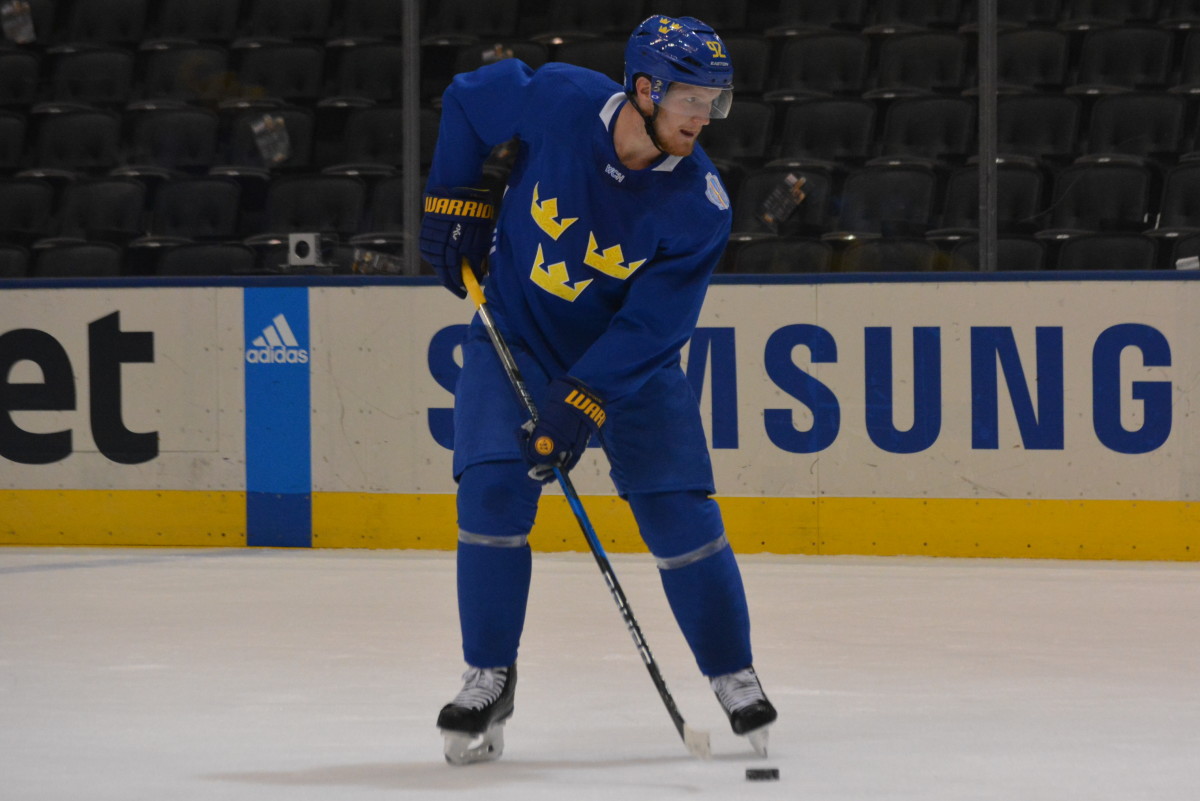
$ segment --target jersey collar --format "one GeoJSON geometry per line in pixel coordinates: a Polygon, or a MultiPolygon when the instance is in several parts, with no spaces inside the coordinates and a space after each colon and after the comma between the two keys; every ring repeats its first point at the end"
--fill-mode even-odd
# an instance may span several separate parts
{"type": "MultiPolygon", "coordinates": [[[[618,92],[610,97],[601,110],[599,116],[605,128],[611,134],[613,122],[619,109],[628,99],[623,92],[618,92]]],[[[650,169],[651,171],[670,172],[680,163],[682,157],[665,155],[650,169]]]]}

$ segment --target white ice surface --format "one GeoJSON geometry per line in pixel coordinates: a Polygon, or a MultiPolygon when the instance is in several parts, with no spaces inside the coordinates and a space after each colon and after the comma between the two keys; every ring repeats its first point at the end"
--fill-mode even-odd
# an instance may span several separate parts
{"type": "Polygon", "coordinates": [[[680,708],[691,727],[711,731],[715,758],[705,763],[687,757],[590,555],[537,555],[514,717],[507,728],[505,756],[497,763],[454,769],[443,762],[436,710],[458,690],[461,671],[452,554],[421,552],[106,550],[0,548],[0,800],[131,801],[346,799],[471,799],[524,801],[602,799],[880,799],[1036,801],[1192,801],[1200,797],[1200,565],[742,556],[754,627],[757,667],[780,714],[765,761],[734,735],[676,631],[648,556],[613,556],[613,564],[680,708]],[[746,767],[779,767],[780,782],[748,783],[746,767]]]}

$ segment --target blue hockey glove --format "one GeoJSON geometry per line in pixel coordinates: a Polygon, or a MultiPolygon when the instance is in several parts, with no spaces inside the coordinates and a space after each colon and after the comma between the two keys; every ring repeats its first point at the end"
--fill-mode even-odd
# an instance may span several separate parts
{"type": "Polygon", "coordinates": [[[529,476],[543,484],[554,480],[553,466],[568,471],[576,465],[593,434],[604,424],[606,417],[601,400],[587,389],[570,379],[557,379],[550,384],[546,402],[536,423],[528,423],[525,429],[524,456],[531,467],[529,476]]]}
{"type": "Polygon", "coordinates": [[[459,188],[453,190],[426,194],[420,233],[420,253],[436,270],[443,284],[461,299],[468,295],[461,279],[462,259],[466,258],[480,280],[485,274],[484,259],[490,247],[492,232],[495,222],[495,206],[491,203],[487,191],[479,189],[459,188]]]}

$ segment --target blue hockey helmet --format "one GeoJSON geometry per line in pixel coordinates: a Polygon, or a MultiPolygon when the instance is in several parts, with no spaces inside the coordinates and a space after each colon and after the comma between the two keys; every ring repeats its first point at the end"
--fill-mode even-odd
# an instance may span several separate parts
{"type": "Polygon", "coordinates": [[[727,116],[732,97],[733,69],[726,45],[709,25],[693,17],[671,18],[660,14],[645,19],[631,34],[625,50],[625,91],[633,95],[637,75],[646,75],[651,81],[651,98],[657,106],[662,104],[671,85],[677,83],[696,87],[719,90],[712,100],[709,116],[716,119],[727,116]]]}

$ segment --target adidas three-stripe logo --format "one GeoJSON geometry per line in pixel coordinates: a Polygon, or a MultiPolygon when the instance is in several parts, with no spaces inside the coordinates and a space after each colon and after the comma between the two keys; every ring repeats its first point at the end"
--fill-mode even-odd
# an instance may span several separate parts
{"type": "Polygon", "coordinates": [[[251,341],[252,347],[246,350],[246,361],[252,363],[271,364],[303,364],[308,362],[309,352],[300,346],[299,342],[283,314],[279,314],[272,319],[272,323],[263,329],[262,334],[251,341]]]}

